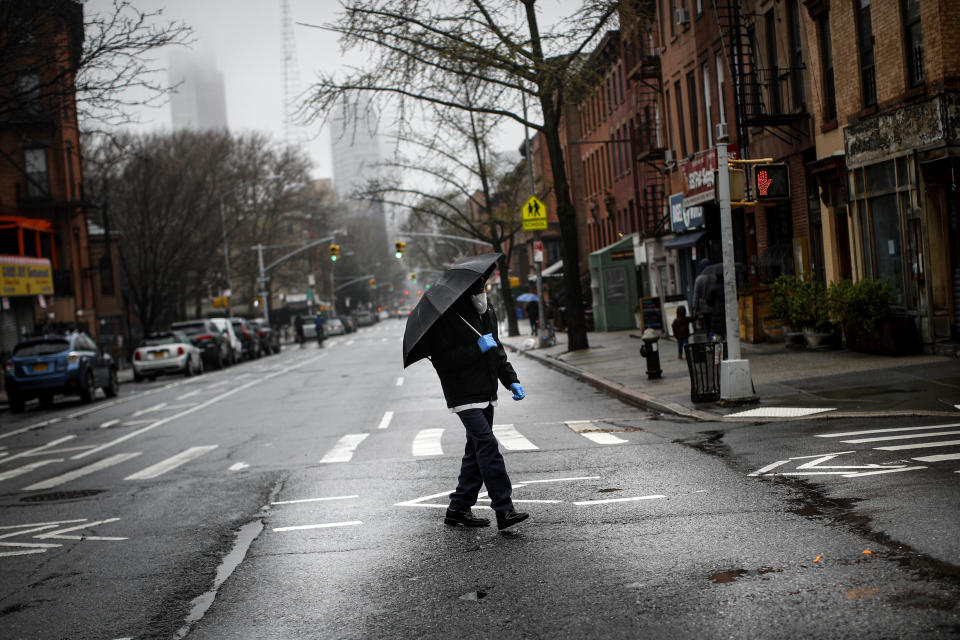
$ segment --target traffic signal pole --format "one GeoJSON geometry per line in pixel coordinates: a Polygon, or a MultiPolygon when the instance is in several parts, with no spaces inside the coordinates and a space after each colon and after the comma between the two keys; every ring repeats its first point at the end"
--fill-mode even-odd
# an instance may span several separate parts
{"type": "MultiPolygon", "coordinates": [[[[534,258],[536,281],[536,290],[538,310],[538,346],[543,347],[547,346],[546,341],[546,332],[542,330],[546,323],[545,309],[543,295],[542,268],[542,261],[543,255],[540,251],[540,260],[536,260],[536,252],[534,258]]],[[[525,123],[524,128],[526,155],[526,161],[528,172],[529,184],[531,196],[536,197],[533,170],[533,161],[530,140],[527,127],[525,123]]],[[[525,93],[521,92],[524,122],[526,122],[527,113],[525,93]]],[[[534,231],[534,240],[540,244],[542,234],[538,231],[534,231]]]]}

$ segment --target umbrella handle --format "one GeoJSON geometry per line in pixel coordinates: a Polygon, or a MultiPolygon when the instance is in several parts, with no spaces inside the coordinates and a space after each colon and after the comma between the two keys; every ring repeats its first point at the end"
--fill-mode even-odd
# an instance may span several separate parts
{"type": "Polygon", "coordinates": [[[477,337],[482,337],[482,334],[465,319],[458,313],[458,317],[471,329],[479,336],[477,337]]]}

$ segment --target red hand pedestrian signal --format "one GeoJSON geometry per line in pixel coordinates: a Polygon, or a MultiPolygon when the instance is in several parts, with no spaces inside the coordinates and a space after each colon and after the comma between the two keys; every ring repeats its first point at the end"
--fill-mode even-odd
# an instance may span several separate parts
{"type": "Polygon", "coordinates": [[[766,170],[759,171],[757,182],[760,197],[767,196],[769,187],[772,182],[772,179],[768,178],[768,173],[766,170]]]}

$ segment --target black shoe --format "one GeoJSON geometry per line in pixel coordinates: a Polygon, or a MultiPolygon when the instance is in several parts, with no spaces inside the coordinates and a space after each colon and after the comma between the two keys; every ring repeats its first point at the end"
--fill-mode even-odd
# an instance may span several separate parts
{"type": "Polygon", "coordinates": [[[476,517],[472,513],[469,509],[462,511],[450,509],[448,508],[445,515],[444,523],[453,526],[476,527],[488,527],[490,523],[489,519],[476,517]]]}
{"type": "Polygon", "coordinates": [[[514,510],[503,512],[496,512],[498,530],[502,530],[525,520],[529,517],[529,513],[518,512],[514,510]]]}

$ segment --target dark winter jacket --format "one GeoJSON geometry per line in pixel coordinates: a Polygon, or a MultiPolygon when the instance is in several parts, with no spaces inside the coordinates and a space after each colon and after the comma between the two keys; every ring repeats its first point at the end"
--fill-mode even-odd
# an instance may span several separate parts
{"type": "Polygon", "coordinates": [[[451,408],[463,405],[497,400],[497,380],[506,388],[519,381],[514,369],[507,359],[506,353],[498,338],[498,328],[495,311],[489,305],[483,315],[477,313],[468,298],[461,298],[435,323],[426,336],[431,361],[439,376],[447,406],[451,408]],[[472,330],[458,317],[458,313],[482,334],[491,333],[499,345],[484,353],[479,350],[477,333],[472,330]]]}

